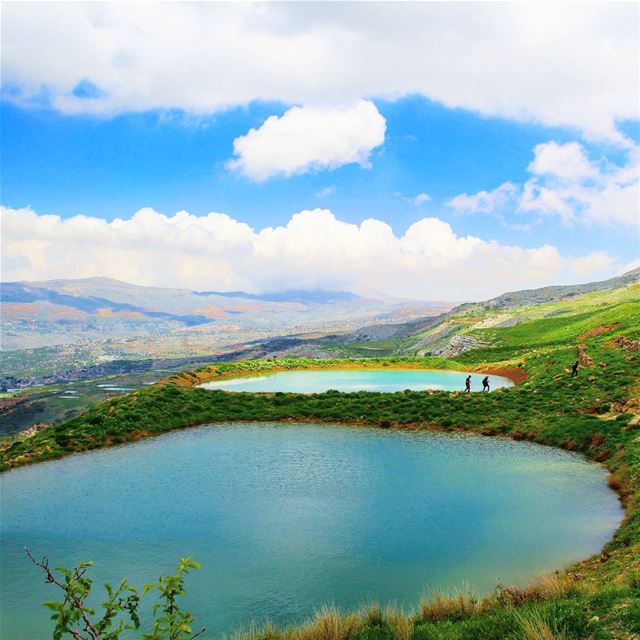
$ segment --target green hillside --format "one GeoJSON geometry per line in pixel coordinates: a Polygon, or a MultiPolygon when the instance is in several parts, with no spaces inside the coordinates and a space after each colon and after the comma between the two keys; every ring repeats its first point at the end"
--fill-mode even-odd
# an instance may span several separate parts
{"type": "MultiPolygon", "coordinates": [[[[547,334],[547,325],[540,327],[527,324],[529,320],[550,318],[567,320],[566,336],[570,336],[573,329],[569,326],[575,318],[577,332],[580,315],[586,327],[590,326],[589,314],[610,309],[621,303],[637,304],[640,299],[640,268],[610,280],[579,285],[550,287],[507,293],[487,301],[463,304],[440,316],[394,325],[394,333],[387,326],[385,339],[361,338],[369,332],[375,335],[376,327],[367,327],[331,342],[323,341],[323,350],[344,357],[359,357],[393,355],[435,355],[457,359],[459,354],[477,348],[496,347],[504,342],[505,346],[523,338],[527,332],[535,333],[539,328],[547,334]],[[509,331],[512,327],[521,327],[513,334],[509,331]]],[[[556,327],[562,333],[562,322],[548,324],[551,334],[556,327]]],[[[521,343],[524,349],[539,344],[534,340],[521,343]]]]}
{"type": "Polygon", "coordinates": [[[497,308],[489,302],[463,306],[451,311],[429,329],[404,339],[394,350],[406,353],[429,354],[440,351],[455,336],[464,336],[474,341],[493,348],[514,347],[519,346],[524,349],[555,345],[576,336],[594,326],[618,321],[618,316],[628,316],[631,320],[640,300],[640,282],[615,289],[599,291],[557,301],[497,308]]]}
{"type": "MultiPolygon", "coordinates": [[[[450,333],[469,337],[485,346],[462,351],[452,360],[417,356],[326,360],[278,359],[217,363],[186,373],[173,375],[157,385],[100,404],[79,417],[12,444],[2,453],[1,462],[5,469],[212,421],[254,420],[331,421],[404,429],[428,428],[444,430],[461,429],[494,436],[511,436],[582,452],[611,470],[610,485],[620,493],[627,514],[623,525],[598,556],[575,565],[559,575],[523,589],[499,587],[494,595],[478,601],[469,596],[439,597],[424,603],[419,611],[408,615],[371,607],[351,616],[329,611],[304,627],[286,631],[271,628],[249,632],[248,637],[263,640],[282,639],[401,640],[540,638],[631,640],[640,632],[640,285],[632,284],[612,290],[590,292],[564,300],[507,308],[468,305],[442,320],[457,327],[450,333]],[[441,391],[410,391],[394,393],[253,394],[203,390],[195,385],[217,377],[281,369],[352,366],[450,368],[504,373],[522,382],[517,386],[488,393],[466,395],[441,391]],[[571,378],[569,366],[577,359],[581,362],[578,376],[571,378]]],[[[402,339],[401,352],[416,348],[436,327],[402,339]]]]}

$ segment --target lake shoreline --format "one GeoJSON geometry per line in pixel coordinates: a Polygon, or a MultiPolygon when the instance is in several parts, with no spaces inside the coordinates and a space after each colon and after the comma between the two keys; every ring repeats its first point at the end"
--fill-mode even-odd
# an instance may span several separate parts
{"type": "MultiPolygon", "coordinates": [[[[408,360],[404,362],[387,361],[381,364],[381,359],[376,358],[368,362],[364,359],[334,364],[321,360],[306,360],[297,366],[266,366],[257,371],[247,372],[233,370],[220,372],[220,366],[216,364],[193,371],[174,374],[161,380],[157,384],[173,383],[185,387],[192,387],[204,383],[219,380],[248,377],[258,374],[265,375],[283,372],[313,370],[317,371],[344,370],[363,370],[382,371],[390,369],[411,371],[415,370],[426,371],[449,371],[462,373],[495,375],[509,379],[517,386],[527,380],[528,374],[522,364],[510,366],[504,365],[495,365],[470,367],[451,361],[447,361],[448,367],[434,367],[424,363],[427,358],[408,360]]],[[[235,363],[224,363],[231,366],[235,363]]]]}

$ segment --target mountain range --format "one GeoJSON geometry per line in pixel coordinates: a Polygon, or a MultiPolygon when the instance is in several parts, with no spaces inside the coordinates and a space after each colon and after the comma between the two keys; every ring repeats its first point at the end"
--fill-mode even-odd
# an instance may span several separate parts
{"type": "MultiPolygon", "coordinates": [[[[445,305],[399,308],[395,302],[368,300],[349,293],[297,291],[258,296],[239,292],[224,293],[138,287],[107,279],[3,284],[3,309],[21,309],[22,318],[9,320],[3,313],[3,339],[11,328],[16,338],[27,342],[49,328],[76,342],[2,351],[0,389],[10,392],[0,398],[0,433],[15,433],[39,422],[56,423],[76,416],[103,399],[149,385],[166,375],[215,361],[281,356],[294,357],[366,357],[396,355],[474,358],[473,353],[491,353],[495,362],[511,356],[514,344],[529,344],[532,336],[537,336],[536,344],[550,340],[566,341],[566,335],[581,335],[597,325],[604,331],[612,330],[623,316],[640,327],[640,269],[613,279],[572,286],[560,286],[506,293],[487,301],[462,304],[448,310],[445,305]],[[285,320],[307,313],[322,320],[315,331],[289,331],[281,324],[279,330],[225,332],[225,324],[200,323],[198,300],[217,301],[225,312],[244,310],[233,305],[255,304],[264,315],[285,313],[285,320]],[[129,330],[137,324],[139,333],[121,339],[104,337],[116,327],[129,330]],[[73,309],[81,312],[74,325],[68,322],[73,309]],[[98,332],[97,317],[104,323],[105,335],[98,332]],[[129,325],[120,318],[135,314],[129,325]]],[[[244,308],[247,324],[253,313],[244,308]]]]}
{"type": "Polygon", "coordinates": [[[5,372],[26,375],[46,370],[62,370],[68,365],[85,366],[115,359],[173,358],[215,355],[228,348],[284,335],[310,336],[333,331],[348,331],[364,324],[384,324],[436,315],[452,307],[453,303],[381,299],[340,291],[292,291],[258,294],[237,291],[225,292],[139,286],[107,278],[96,277],[87,279],[0,283],[2,355],[5,372]]]}

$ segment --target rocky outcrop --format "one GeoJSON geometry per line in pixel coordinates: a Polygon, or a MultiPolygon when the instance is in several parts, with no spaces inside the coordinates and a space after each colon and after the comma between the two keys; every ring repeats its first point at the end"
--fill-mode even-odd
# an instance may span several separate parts
{"type": "Polygon", "coordinates": [[[630,339],[625,336],[619,336],[610,342],[604,345],[605,347],[612,348],[621,348],[633,352],[640,352],[640,340],[634,340],[630,339]]]}
{"type": "Polygon", "coordinates": [[[610,324],[598,326],[588,330],[578,337],[579,341],[585,340],[591,337],[595,337],[608,332],[615,330],[621,326],[619,322],[610,324]]]}
{"type": "Polygon", "coordinates": [[[586,352],[584,344],[579,344],[577,348],[578,350],[578,358],[579,364],[583,367],[588,367],[590,368],[594,366],[594,363],[592,359],[586,352]]]}
{"type": "Polygon", "coordinates": [[[459,329],[461,325],[445,322],[435,329],[428,335],[424,337],[417,342],[402,350],[401,354],[434,355],[439,354],[443,349],[447,347],[449,343],[448,336],[459,329]]]}
{"type": "Polygon", "coordinates": [[[441,351],[433,353],[433,355],[439,355],[448,359],[452,359],[456,356],[464,352],[488,346],[488,343],[482,341],[474,337],[467,335],[455,335],[450,338],[447,345],[441,351]]]}

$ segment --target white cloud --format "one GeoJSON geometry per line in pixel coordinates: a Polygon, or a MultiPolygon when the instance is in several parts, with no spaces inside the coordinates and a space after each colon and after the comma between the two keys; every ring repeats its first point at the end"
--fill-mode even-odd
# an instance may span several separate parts
{"type": "Polygon", "coordinates": [[[552,141],[545,144],[537,145],[534,150],[535,158],[528,168],[536,175],[525,183],[519,206],[519,210],[550,215],[557,215],[564,223],[581,222],[588,224],[601,224],[640,227],[640,149],[632,146],[628,151],[625,165],[618,165],[602,160],[599,165],[589,161],[583,147],[577,143],[559,144],[552,141]]]}
{"type": "Polygon", "coordinates": [[[639,68],[638,3],[266,3],[155,3],[97,3],[6,3],[3,7],[2,43],[3,79],[8,97],[20,103],[40,102],[45,95],[60,112],[109,114],[152,109],[182,109],[199,115],[258,100],[279,100],[286,104],[323,105],[349,104],[356,99],[420,94],[450,107],[462,107],[486,115],[576,128],[590,136],[622,141],[615,121],[638,118],[639,68]]]}
{"type": "Polygon", "coordinates": [[[518,192],[518,186],[510,182],[505,182],[495,189],[491,191],[481,191],[475,194],[470,195],[465,193],[458,195],[448,201],[447,205],[455,211],[465,213],[491,213],[500,212],[510,206],[518,192]]]}
{"type": "Polygon", "coordinates": [[[412,201],[414,205],[418,207],[423,204],[431,200],[431,198],[428,194],[423,192],[413,197],[412,201]]]}
{"type": "Polygon", "coordinates": [[[207,290],[269,291],[286,289],[315,288],[428,299],[478,299],[495,295],[507,290],[608,277],[618,265],[604,251],[576,257],[561,254],[556,247],[546,245],[531,249],[505,245],[471,236],[457,236],[447,223],[436,218],[424,218],[412,225],[403,235],[396,235],[386,222],[369,218],[358,225],[340,221],[328,210],[303,211],[293,215],[286,226],[256,230],[222,213],[211,213],[200,218],[183,211],[167,217],[150,209],[141,209],[128,220],[107,221],[84,216],[64,219],[54,215],[40,215],[28,209],[17,210],[2,208],[3,280],[89,277],[97,274],[148,285],[188,287],[207,290]],[[481,280],[473,275],[482,272],[481,280]]]}
{"type": "Polygon", "coordinates": [[[567,179],[582,179],[591,178],[597,176],[597,170],[592,166],[587,158],[583,146],[576,142],[561,144],[554,141],[550,142],[536,145],[534,149],[534,160],[529,164],[528,169],[531,173],[539,175],[549,175],[567,179]]]}
{"type": "Polygon", "coordinates": [[[575,220],[576,214],[574,203],[567,201],[566,196],[560,193],[556,188],[543,186],[538,179],[533,178],[524,184],[522,192],[519,196],[517,206],[517,210],[523,212],[530,212],[538,214],[553,215],[558,216],[564,225],[569,224],[575,220]]]}
{"type": "Polygon", "coordinates": [[[402,192],[394,192],[394,196],[404,201],[413,205],[417,208],[419,208],[428,202],[432,199],[430,195],[424,192],[418,194],[414,196],[405,196],[402,192]]]}
{"type": "Polygon", "coordinates": [[[506,224],[513,223],[518,214],[557,216],[565,224],[606,225],[640,227],[640,150],[635,146],[628,148],[625,161],[621,164],[609,163],[605,157],[598,163],[589,161],[582,145],[576,142],[561,144],[551,141],[534,147],[534,158],[527,168],[534,175],[520,186],[507,181],[492,191],[481,191],[475,194],[461,194],[448,201],[447,205],[455,211],[470,213],[482,213],[496,216],[506,224]]]}
{"type": "Polygon", "coordinates": [[[369,157],[372,150],[383,143],[386,129],[386,121],[371,101],[360,100],[353,107],[333,108],[293,107],[280,117],[271,116],[257,129],[252,129],[245,135],[234,139],[234,154],[236,158],[227,163],[228,167],[241,173],[254,180],[261,181],[276,175],[290,176],[320,169],[332,169],[348,164],[356,163],[364,167],[369,167],[369,157]]]}
{"type": "Polygon", "coordinates": [[[320,190],[315,194],[317,198],[324,198],[332,195],[336,193],[336,188],[334,185],[330,185],[326,187],[325,187],[320,190]]]}

